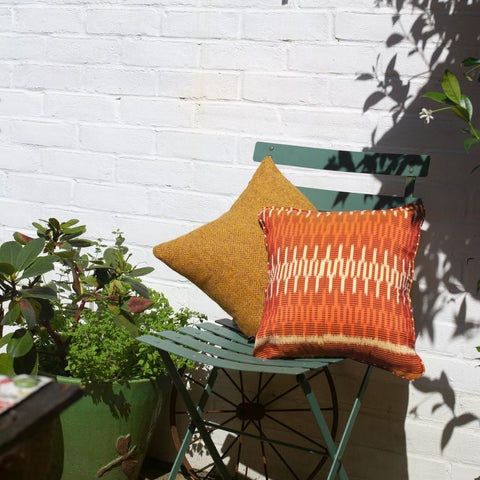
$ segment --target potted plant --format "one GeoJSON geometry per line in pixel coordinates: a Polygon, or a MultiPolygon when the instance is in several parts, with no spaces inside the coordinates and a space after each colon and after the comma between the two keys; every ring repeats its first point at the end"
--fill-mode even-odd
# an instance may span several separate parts
{"type": "Polygon", "coordinates": [[[52,478],[60,478],[60,469],[65,480],[137,478],[166,385],[162,363],[157,350],[134,340],[138,335],[168,329],[175,329],[195,320],[203,320],[204,316],[188,309],[174,310],[163,294],[148,289],[139,279],[152,271],[151,267],[138,268],[130,263],[131,255],[120,232],[114,232],[114,245],[105,245],[101,240],[93,241],[83,238],[87,229],[76,220],[64,222],[53,219],[33,223],[37,231],[37,239],[16,232],[13,240],[0,245],[0,344],[6,351],[0,354],[0,373],[12,375],[21,373],[54,375],[61,382],[82,384],[87,395],[61,415],[62,448],[58,451],[61,462],[53,463],[52,478]],[[131,425],[134,419],[139,426],[131,425]]]}

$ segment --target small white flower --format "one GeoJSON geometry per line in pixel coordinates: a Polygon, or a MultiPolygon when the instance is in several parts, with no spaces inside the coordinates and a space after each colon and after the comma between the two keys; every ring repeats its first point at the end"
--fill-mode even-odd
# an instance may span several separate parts
{"type": "Polygon", "coordinates": [[[419,116],[422,119],[424,119],[425,123],[429,124],[431,120],[433,120],[434,119],[433,112],[432,110],[424,108],[422,108],[420,113],[419,116]]]}

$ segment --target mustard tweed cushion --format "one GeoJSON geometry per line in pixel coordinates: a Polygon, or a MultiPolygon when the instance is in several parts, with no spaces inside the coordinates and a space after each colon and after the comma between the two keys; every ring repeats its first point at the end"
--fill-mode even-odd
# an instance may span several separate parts
{"type": "Polygon", "coordinates": [[[306,209],[315,208],[307,198],[289,181],[284,177],[275,165],[271,157],[265,157],[246,188],[228,211],[217,219],[181,237],[158,245],[153,249],[154,255],[174,270],[187,278],[200,288],[234,319],[243,333],[249,336],[255,335],[261,320],[265,288],[268,279],[267,266],[267,255],[262,231],[258,223],[258,214],[265,206],[282,205],[306,209]]]}

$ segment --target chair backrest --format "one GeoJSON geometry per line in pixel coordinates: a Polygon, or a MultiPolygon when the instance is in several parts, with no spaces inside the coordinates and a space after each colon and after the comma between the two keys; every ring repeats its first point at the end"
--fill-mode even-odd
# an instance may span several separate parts
{"type": "Polygon", "coordinates": [[[384,209],[403,205],[415,200],[414,193],[415,182],[417,178],[427,176],[429,167],[430,157],[425,155],[376,153],[368,152],[354,152],[339,150],[332,150],[261,142],[257,142],[254,151],[254,160],[260,162],[267,156],[271,156],[276,164],[293,166],[314,169],[385,176],[404,177],[404,190],[402,195],[386,194],[369,194],[303,187],[298,187],[312,202],[320,210],[330,210],[334,211],[349,210],[384,209]]]}

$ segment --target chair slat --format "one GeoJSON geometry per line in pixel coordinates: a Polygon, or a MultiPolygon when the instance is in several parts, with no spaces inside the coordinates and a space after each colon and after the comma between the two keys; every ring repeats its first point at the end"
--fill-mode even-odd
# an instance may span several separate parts
{"type": "Polygon", "coordinates": [[[386,175],[423,177],[428,174],[430,157],[426,155],[378,153],[370,152],[355,152],[278,144],[261,142],[256,142],[253,160],[260,162],[267,156],[272,156],[276,164],[328,170],[386,175]]]}
{"type": "Polygon", "coordinates": [[[315,206],[319,210],[339,211],[362,210],[378,210],[392,208],[404,205],[416,200],[416,197],[407,198],[403,196],[399,197],[369,194],[330,191],[305,187],[298,187],[315,206]]]}

